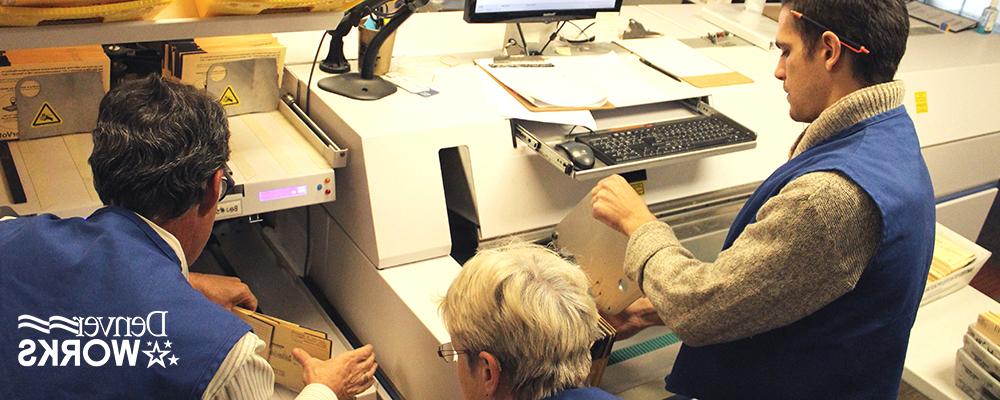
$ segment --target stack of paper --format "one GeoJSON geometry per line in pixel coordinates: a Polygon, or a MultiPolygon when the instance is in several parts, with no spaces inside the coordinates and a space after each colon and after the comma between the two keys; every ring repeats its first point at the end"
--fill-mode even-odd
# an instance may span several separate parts
{"type": "Polygon", "coordinates": [[[995,345],[1000,343],[1000,314],[993,312],[984,312],[979,315],[974,328],[980,332],[995,345]]]}
{"type": "Polygon", "coordinates": [[[945,277],[952,273],[965,267],[971,264],[976,258],[975,254],[969,249],[965,248],[944,236],[940,235],[936,235],[935,240],[935,246],[930,270],[928,278],[928,282],[933,282],[945,277]]]}
{"type": "Polygon", "coordinates": [[[332,355],[332,342],[324,332],[309,329],[293,323],[269,316],[240,308],[236,308],[237,315],[249,325],[255,334],[267,344],[258,354],[267,360],[274,370],[276,383],[296,391],[301,391],[304,386],[302,366],[292,357],[292,349],[299,348],[305,351],[315,358],[327,361],[332,355]]]}
{"type": "Polygon", "coordinates": [[[285,12],[297,12],[346,11],[362,1],[360,0],[296,0],[292,1],[284,0],[242,0],[238,1],[218,0],[195,0],[200,17],[220,15],[250,15],[285,12]]]}
{"type": "Polygon", "coordinates": [[[70,24],[84,22],[116,22],[152,18],[169,5],[174,0],[0,0],[0,26],[32,26],[62,24],[70,24]]]}
{"type": "Polygon", "coordinates": [[[31,7],[47,8],[54,7],[74,7],[91,6],[124,2],[130,0],[10,0],[2,2],[4,6],[31,7]]]}
{"type": "Polygon", "coordinates": [[[921,304],[922,305],[935,301],[966,286],[976,275],[991,255],[989,251],[938,223],[935,228],[935,247],[931,265],[921,304]]]}
{"type": "MultiPolygon", "coordinates": [[[[31,49],[0,51],[0,140],[9,140],[18,139],[18,112],[25,112],[38,119],[38,125],[57,124],[69,110],[61,110],[54,104],[43,105],[37,110],[18,109],[16,102],[15,86],[20,79],[33,76],[70,72],[93,71],[100,73],[105,93],[109,89],[110,77],[110,61],[99,45],[61,48],[31,49]]],[[[33,97],[29,92],[39,93],[38,84],[32,85],[29,80],[22,88],[22,95],[33,97]]],[[[73,93],[66,93],[67,98],[73,98],[73,93]]]]}
{"type": "Polygon", "coordinates": [[[601,335],[594,343],[591,348],[592,365],[590,373],[587,380],[587,385],[594,387],[599,386],[603,377],[604,371],[608,363],[611,352],[615,341],[616,331],[604,318],[599,318],[599,328],[601,335]]]}
{"type": "Polygon", "coordinates": [[[598,74],[603,73],[597,63],[601,59],[594,57],[579,56],[575,57],[552,57],[538,63],[496,63],[491,59],[480,59],[475,62],[531,111],[557,111],[613,108],[608,101],[607,89],[596,83],[598,74]]]}
{"type": "Polygon", "coordinates": [[[615,41],[616,43],[634,53],[655,67],[680,80],[687,82],[696,87],[704,88],[749,83],[753,83],[751,79],[705,56],[681,42],[675,39],[667,37],[658,37],[615,41]]]}
{"type": "Polygon", "coordinates": [[[164,46],[164,57],[162,65],[164,75],[178,78],[181,82],[204,89],[206,84],[208,70],[212,65],[225,62],[262,58],[276,59],[278,75],[276,79],[280,86],[281,76],[284,69],[284,60],[286,48],[282,45],[270,34],[206,38],[166,42],[164,46]]]}

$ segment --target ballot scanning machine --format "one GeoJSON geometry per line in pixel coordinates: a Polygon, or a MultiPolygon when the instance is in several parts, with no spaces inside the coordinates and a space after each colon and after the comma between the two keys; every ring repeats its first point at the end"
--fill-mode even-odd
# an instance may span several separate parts
{"type": "MultiPolygon", "coordinates": [[[[753,149],[643,165],[639,168],[575,174],[539,152],[542,145],[552,146],[556,140],[528,141],[495,102],[496,86],[474,60],[496,55],[496,38],[505,35],[504,26],[463,24],[458,13],[417,14],[400,28],[392,68],[426,80],[440,94],[424,97],[402,91],[375,102],[359,102],[322,91],[309,82],[310,65],[288,65],[284,90],[312,103],[310,116],[336,140],[353,151],[347,167],[337,175],[340,183],[352,189],[341,192],[336,202],[310,208],[311,237],[277,228],[286,243],[307,240],[313,245],[306,274],[362,341],[378,346],[380,367],[405,398],[460,398],[451,366],[438,360],[433,349],[449,340],[436,307],[462,263],[476,249],[498,245],[513,237],[542,242],[549,240],[554,227],[589,191],[598,178],[626,172],[658,217],[672,224],[684,244],[702,259],[713,260],[736,213],[758,183],[787,160],[789,149],[806,125],[789,120],[786,96],[772,76],[777,54],[751,44],[703,48],[699,51],[753,79],[752,83],[701,90],[711,107],[759,134],[753,149]]],[[[957,105],[943,100],[928,112],[918,108],[919,92],[958,99],[963,89],[948,82],[978,78],[983,85],[1000,64],[994,53],[981,51],[1000,45],[978,37],[931,36],[911,38],[911,51],[899,73],[909,86],[904,104],[915,120],[936,188],[940,216],[963,215],[952,223],[973,229],[965,234],[977,235],[996,190],[996,162],[976,146],[996,149],[1000,124],[988,118],[967,118],[957,122],[946,112],[957,105]],[[968,66],[948,66],[914,56],[967,39],[982,39],[966,51],[978,61],[968,66]],[[969,168],[964,155],[993,168],[969,168]],[[953,197],[956,193],[990,184],[994,186],[953,197]]],[[[650,330],[616,346],[603,385],[616,394],[648,382],[660,382],[671,366],[678,338],[666,330],[650,330]]],[[[698,16],[698,6],[641,6],[624,8],[618,17],[640,19],[647,28],[699,45],[706,29],[718,29],[698,16]]],[[[599,128],[666,118],[665,114],[683,111],[664,100],[592,113],[599,128]]],[[[646,66],[637,54],[619,52],[632,77],[641,77],[661,95],[679,82],[646,66]]],[[[995,108],[995,98],[982,100],[995,108]]]]}
{"type": "MultiPolygon", "coordinates": [[[[289,96],[278,101],[278,110],[237,116],[229,118],[231,157],[228,163],[237,184],[232,192],[218,204],[217,219],[226,219],[333,201],[336,197],[334,169],[346,165],[347,151],[339,147],[300,110],[289,96]]],[[[51,213],[64,217],[88,215],[103,205],[93,186],[93,177],[87,160],[93,148],[90,133],[76,134],[10,142],[0,144],[0,167],[3,171],[0,187],[0,205],[9,206],[20,215],[51,213]]]]}
{"type": "MultiPolygon", "coordinates": [[[[574,176],[548,160],[533,145],[515,132],[516,128],[494,103],[497,86],[473,60],[495,54],[497,38],[504,34],[504,26],[466,25],[456,13],[415,15],[399,30],[398,47],[415,34],[462,36],[462,47],[445,49],[439,54],[418,53],[392,60],[395,66],[419,74],[430,70],[437,95],[425,98],[402,91],[374,102],[360,102],[319,90],[314,83],[325,75],[315,70],[312,88],[308,87],[310,64],[287,66],[285,90],[312,104],[310,116],[339,143],[343,143],[353,152],[346,168],[338,172],[338,183],[352,189],[341,192],[336,202],[310,208],[312,238],[305,238],[300,231],[276,229],[289,242],[309,240],[313,247],[307,275],[362,341],[374,343],[379,349],[379,365],[406,398],[459,398],[451,366],[440,361],[432,350],[449,339],[437,313],[437,303],[460,268],[459,260],[478,249],[518,236],[530,240],[548,240],[555,225],[585,196],[599,177],[632,171],[659,215],[670,218],[684,237],[702,239],[697,243],[685,240],[693,247],[703,246],[706,257],[717,251],[730,221],[755,184],[780,163],[795,133],[782,140],[758,140],[754,147],[741,151],[606,170],[574,176]]],[[[753,88],[729,89],[730,99],[716,101],[717,93],[705,93],[658,72],[627,51],[619,49],[614,56],[626,72],[616,79],[628,83],[640,82],[616,102],[620,109],[595,113],[598,128],[690,116],[693,110],[675,102],[682,99],[702,100],[758,133],[768,127],[796,133],[801,125],[789,122],[773,124],[756,110],[736,108],[731,104],[759,102],[763,97],[778,105],[785,101],[780,87],[755,74],[753,88]]],[[[760,54],[760,62],[771,62],[766,54],[760,54]]],[[[538,139],[542,130],[531,130],[538,139]]],[[[396,56],[407,52],[397,47],[396,56]]]]}

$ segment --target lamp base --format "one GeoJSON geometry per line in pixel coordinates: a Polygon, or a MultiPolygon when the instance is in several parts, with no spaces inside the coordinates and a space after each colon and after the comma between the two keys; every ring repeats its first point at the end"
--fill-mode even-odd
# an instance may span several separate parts
{"type": "Polygon", "coordinates": [[[363,79],[359,73],[349,73],[343,75],[328,77],[318,81],[318,87],[323,90],[354,99],[368,101],[381,99],[396,92],[398,88],[393,84],[377,76],[370,79],[363,79]]]}
{"type": "Polygon", "coordinates": [[[324,72],[332,74],[340,74],[349,72],[351,68],[349,64],[345,61],[338,61],[332,62],[325,60],[319,64],[319,69],[324,72]]]}

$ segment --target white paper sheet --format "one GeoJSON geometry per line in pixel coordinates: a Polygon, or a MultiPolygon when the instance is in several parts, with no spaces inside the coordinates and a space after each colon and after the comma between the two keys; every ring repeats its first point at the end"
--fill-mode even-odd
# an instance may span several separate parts
{"type": "Polygon", "coordinates": [[[486,58],[476,60],[477,64],[499,81],[534,105],[540,107],[600,107],[608,101],[607,93],[601,85],[595,84],[595,72],[599,70],[599,58],[592,56],[575,56],[573,57],[551,57],[537,64],[552,65],[548,67],[510,67],[517,64],[501,64],[495,67],[492,59],[486,58]]]}
{"type": "Polygon", "coordinates": [[[505,118],[514,119],[520,119],[541,122],[581,126],[596,130],[597,126],[595,119],[590,111],[535,112],[529,110],[513,97],[490,77],[484,74],[483,79],[484,91],[495,105],[499,114],[505,118]]]}
{"type": "Polygon", "coordinates": [[[659,37],[616,41],[614,42],[626,48],[653,65],[673,75],[681,78],[699,76],[730,73],[734,71],[722,64],[713,60],[673,38],[665,37],[659,37]]]}

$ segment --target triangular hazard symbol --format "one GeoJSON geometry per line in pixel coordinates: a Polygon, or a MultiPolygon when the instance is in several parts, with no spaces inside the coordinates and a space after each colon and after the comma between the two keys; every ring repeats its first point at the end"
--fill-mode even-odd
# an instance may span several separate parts
{"type": "Polygon", "coordinates": [[[231,86],[227,86],[219,101],[220,101],[221,105],[226,106],[230,106],[239,105],[240,101],[231,86]]]}
{"type": "Polygon", "coordinates": [[[31,125],[33,127],[38,127],[61,124],[62,120],[48,103],[45,102],[35,117],[31,125]]]}

